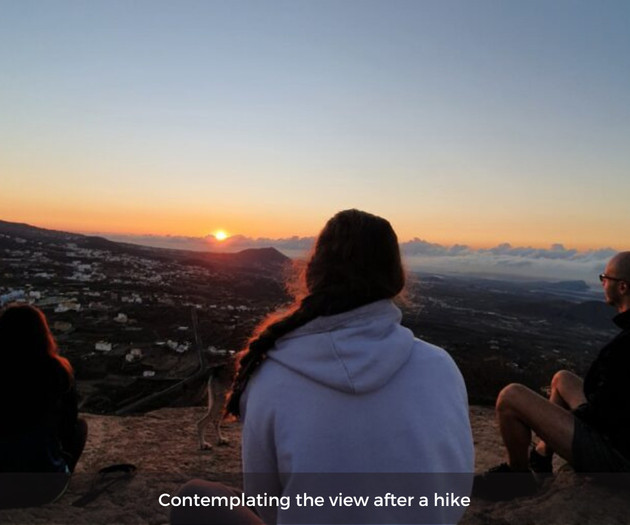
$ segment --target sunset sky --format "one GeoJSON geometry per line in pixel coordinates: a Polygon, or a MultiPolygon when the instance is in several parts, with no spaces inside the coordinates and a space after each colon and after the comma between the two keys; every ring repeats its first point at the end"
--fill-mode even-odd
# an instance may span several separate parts
{"type": "Polygon", "coordinates": [[[315,236],[327,218],[342,208],[357,207],[389,218],[403,242],[416,238],[443,245],[462,244],[485,249],[506,242],[516,246],[548,247],[555,242],[580,250],[603,248],[628,249],[630,176],[630,1],[392,1],[354,0],[222,1],[0,1],[0,107],[0,219],[77,232],[205,236],[220,229],[247,237],[315,236]]]}

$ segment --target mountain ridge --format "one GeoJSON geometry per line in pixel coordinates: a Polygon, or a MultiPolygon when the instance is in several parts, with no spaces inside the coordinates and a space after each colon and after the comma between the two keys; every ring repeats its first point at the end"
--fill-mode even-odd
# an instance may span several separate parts
{"type": "Polygon", "coordinates": [[[44,228],[25,223],[0,220],[0,234],[22,237],[26,240],[38,242],[55,240],[61,242],[67,242],[80,243],[82,248],[107,250],[147,256],[166,256],[190,260],[196,263],[212,263],[238,267],[278,267],[290,263],[291,259],[273,247],[251,248],[232,253],[216,252],[202,252],[169,248],[163,248],[113,241],[101,236],[84,234],[44,228]]]}

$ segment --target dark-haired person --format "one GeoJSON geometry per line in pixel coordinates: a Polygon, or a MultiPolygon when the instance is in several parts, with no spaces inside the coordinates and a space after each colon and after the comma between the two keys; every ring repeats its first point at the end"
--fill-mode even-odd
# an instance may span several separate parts
{"type": "MultiPolygon", "coordinates": [[[[400,475],[422,473],[471,473],[473,469],[473,449],[465,385],[457,366],[444,350],[414,337],[413,333],[400,325],[401,313],[392,301],[404,290],[405,278],[396,234],[387,220],[359,210],[345,210],[330,219],[320,234],[302,279],[302,290],[289,309],[278,312],[263,322],[241,357],[227,411],[243,420],[242,447],[245,494],[261,493],[252,473],[268,473],[269,493],[285,496],[305,480],[308,493],[308,477],[299,479],[302,473],[358,473],[359,478],[348,478],[348,485],[368,478],[378,487],[380,473],[396,473],[400,475]]],[[[258,506],[256,510],[265,524],[292,522],[295,500],[290,511],[277,513],[273,508],[258,506]]],[[[176,510],[170,516],[174,523],[203,522],[205,512],[186,514],[176,510]]],[[[181,493],[185,495],[216,493],[216,487],[193,481],[181,493]]],[[[354,522],[374,521],[373,509],[354,509],[354,522]]],[[[248,522],[241,508],[233,523],[261,523],[252,512],[248,522]]],[[[337,509],[331,509],[328,518],[335,521],[337,509]]],[[[342,484],[341,490],[357,489],[342,484]]],[[[206,514],[207,523],[215,521],[206,514]]]]}
{"type": "Polygon", "coordinates": [[[44,314],[37,308],[27,305],[11,305],[0,311],[0,429],[0,507],[37,505],[52,500],[64,489],[68,474],[72,472],[82,452],[87,436],[87,426],[84,420],[78,419],[77,398],[72,367],[67,359],[61,356],[44,314]],[[28,473],[34,476],[11,475],[15,473],[28,473]],[[53,472],[63,476],[52,476],[53,472]],[[37,477],[35,473],[46,475],[37,477]]]}
{"type": "Polygon", "coordinates": [[[500,430],[507,451],[508,461],[475,478],[474,495],[487,499],[499,500],[534,494],[539,487],[531,470],[542,473],[552,473],[552,455],[556,453],[570,463],[578,472],[597,473],[630,472],[630,252],[626,251],[613,256],[600,277],[606,302],[617,309],[618,313],[613,320],[623,330],[602,349],[586,374],[584,381],[573,373],[563,370],[555,374],[552,380],[550,400],[546,399],[521,384],[510,384],[499,393],[496,406],[500,430]],[[528,454],[532,430],[542,439],[528,454]]]}

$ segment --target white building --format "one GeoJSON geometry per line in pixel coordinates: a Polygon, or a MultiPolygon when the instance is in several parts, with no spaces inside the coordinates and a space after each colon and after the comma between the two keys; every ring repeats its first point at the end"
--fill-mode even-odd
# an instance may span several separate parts
{"type": "Polygon", "coordinates": [[[110,352],[112,349],[112,344],[108,342],[104,341],[98,341],[95,345],[95,350],[103,352],[110,352]]]}
{"type": "Polygon", "coordinates": [[[59,303],[55,309],[55,313],[64,313],[72,310],[77,312],[81,310],[81,305],[75,301],[64,301],[59,303]]]}

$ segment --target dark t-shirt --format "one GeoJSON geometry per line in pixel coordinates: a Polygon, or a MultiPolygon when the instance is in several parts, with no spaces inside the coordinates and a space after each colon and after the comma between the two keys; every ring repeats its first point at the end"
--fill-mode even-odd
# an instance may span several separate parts
{"type": "Polygon", "coordinates": [[[573,413],[578,417],[607,436],[608,436],[614,447],[626,457],[630,459],[630,310],[616,316],[613,321],[624,330],[603,348],[587,373],[584,383],[584,393],[588,402],[580,407],[573,413]]]}

